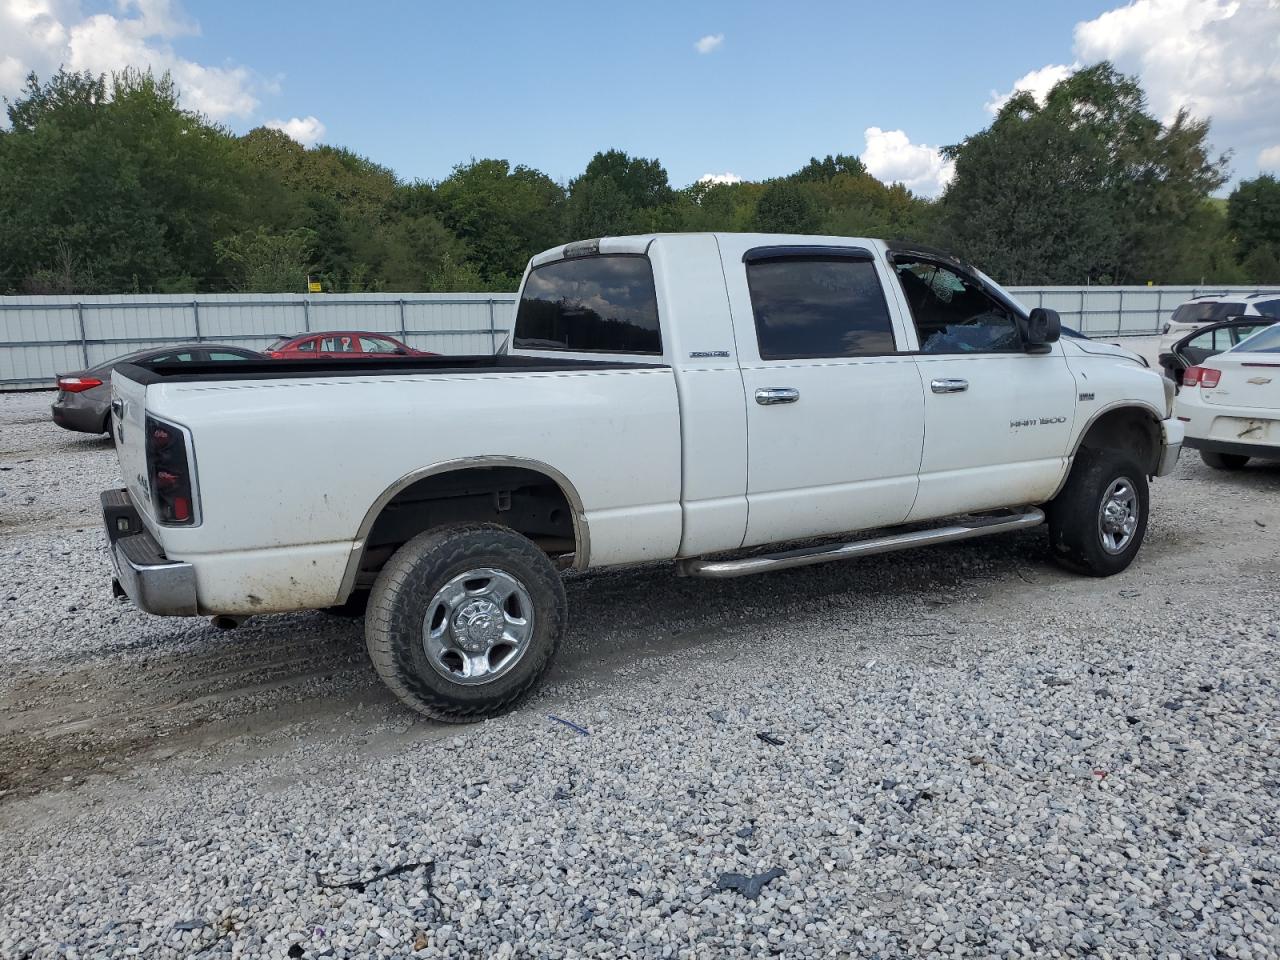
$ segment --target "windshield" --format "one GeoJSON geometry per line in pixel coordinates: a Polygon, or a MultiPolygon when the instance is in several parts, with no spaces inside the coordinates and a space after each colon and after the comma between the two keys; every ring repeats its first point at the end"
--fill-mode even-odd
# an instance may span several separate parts
{"type": "Polygon", "coordinates": [[[288,337],[282,337],[272,342],[267,348],[268,351],[280,350],[285,344],[289,343],[292,338],[288,337]]]}
{"type": "Polygon", "coordinates": [[[1245,304],[1240,302],[1200,301],[1185,303],[1176,308],[1171,319],[1173,323],[1195,323],[1214,322],[1244,313],[1245,304]]]}
{"type": "Polygon", "coordinates": [[[1280,324],[1274,324],[1259,331],[1241,341],[1228,352],[1239,352],[1280,353],[1280,324]]]}

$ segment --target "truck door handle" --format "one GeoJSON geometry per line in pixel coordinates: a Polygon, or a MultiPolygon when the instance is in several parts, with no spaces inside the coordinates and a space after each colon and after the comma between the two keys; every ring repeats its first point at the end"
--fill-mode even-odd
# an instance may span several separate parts
{"type": "Polygon", "coordinates": [[[944,379],[935,379],[931,381],[931,388],[933,393],[940,394],[957,393],[967,391],[969,385],[967,380],[963,379],[946,378],[944,379]]]}
{"type": "Polygon", "coordinates": [[[123,419],[123,401],[119,399],[115,399],[111,401],[110,407],[113,414],[119,419],[123,419]]]}
{"type": "Polygon", "coordinates": [[[797,402],[799,398],[799,389],[782,387],[758,388],[754,394],[756,402],[761,405],[770,405],[792,403],[797,402]]]}

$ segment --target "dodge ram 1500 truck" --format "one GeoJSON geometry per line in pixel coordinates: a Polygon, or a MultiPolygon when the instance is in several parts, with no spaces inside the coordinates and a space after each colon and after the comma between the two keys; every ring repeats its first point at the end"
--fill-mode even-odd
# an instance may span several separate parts
{"type": "Polygon", "coordinates": [[[447,720],[471,720],[506,709],[538,683],[566,627],[566,602],[559,572],[670,559],[685,576],[733,577],[1024,528],[1047,522],[1051,554],[1072,570],[1103,577],[1125,569],[1142,543],[1148,516],[1148,479],[1171,470],[1184,433],[1171,412],[1173,385],[1124,349],[1080,339],[1059,339],[1060,319],[1048,309],[1025,310],[984,274],[946,254],[908,244],[836,237],[724,234],[611,237],[557,247],[533,257],[523,279],[509,339],[496,355],[119,367],[113,377],[112,424],[126,488],[102,494],[117,590],[151,613],[236,621],[248,615],[350,604],[367,595],[365,638],[375,668],[398,697],[421,713],[447,720]]]}

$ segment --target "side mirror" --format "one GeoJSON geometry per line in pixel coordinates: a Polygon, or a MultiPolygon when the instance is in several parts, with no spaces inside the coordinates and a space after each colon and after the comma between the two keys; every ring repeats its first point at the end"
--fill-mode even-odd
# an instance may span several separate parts
{"type": "Polygon", "coordinates": [[[1031,311],[1025,323],[1024,329],[1025,341],[1032,352],[1041,352],[1051,344],[1057,342],[1061,335],[1061,320],[1057,311],[1048,308],[1038,307],[1031,311]]]}
{"type": "Polygon", "coordinates": [[[393,351],[395,355],[403,356],[408,355],[408,351],[403,348],[397,348],[393,351]]]}

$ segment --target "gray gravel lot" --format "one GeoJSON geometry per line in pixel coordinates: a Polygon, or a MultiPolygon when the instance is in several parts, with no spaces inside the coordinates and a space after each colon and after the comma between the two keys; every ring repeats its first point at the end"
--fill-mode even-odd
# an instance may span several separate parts
{"type": "Polygon", "coordinates": [[[199,621],[150,618],[112,600],[96,495],[117,478],[109,444],[63,432],[46,419],[49,394],[0,395],[0,657],[0,904],[0,957],[386,957],[1047,956],[1260,958],[1280,955],[1280,620],[1274,592],[1280,557],[1280,465],[1216,475],[1188,455],[1174,477],[1156,482],[1149,540],[1133,569],[1103,582],[1073,577],[1046,563],[1040,531],[729,582],[678,580],[667,565],[569,579],[572,628],[551,682],[517,713],[470,727],[443,727],[412,716],[391,700],[365,660],[359,623],[315,613],[261,618],[230,634],[199,621]],[[755,875],[780,870],[754,897],[718,887],[724,874],[755,875]]]}

